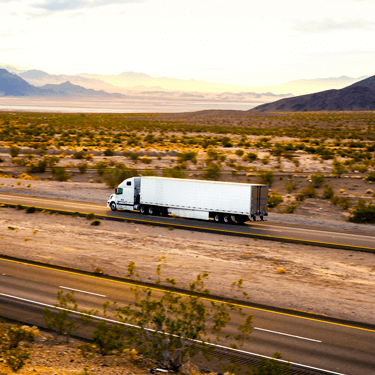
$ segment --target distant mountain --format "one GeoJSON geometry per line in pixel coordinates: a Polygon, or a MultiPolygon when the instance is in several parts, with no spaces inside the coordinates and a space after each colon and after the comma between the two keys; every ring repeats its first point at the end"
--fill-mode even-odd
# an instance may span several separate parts
{"type": "MultiPolygon", "coordinates": [[[[0,69],[0,96],[30,96],[65,97],[70,96],[93,97],[104,97],[121,98],[125,96],[121,94],[111,94],[101,90],[99,91],[91,89],[87,89],[78,85],[74,85],[68,81],[57,85],[53,84],[48,84],[41,87],[36,87],[28,83],[22,78],[15,74],[10,73],[4,69],[0,69]]],[[[37,76],[43,76],[45,72],[37,71],[29,71],[28,75],[37,76]]]]}
{"type": "Polygon", "coordinates": [[[118,91],[113,85],[97,79],[91,79],[75,75],[67,75],[63,74],[59,75],[50,74],[43,71],[37,70],[27,70],[29,71],[24,71],[17,74],[24,79],[29,83],[35,86],[42,86],[48,84],[59,84],[64,83],[68,81],[74,84],[90,89],[100,89],[108,91],[114,92],[118,91]]]}
{"type": "Polygon", "coordinates": [[[375,110],[375,76],[371,77],[339,90],[329,90],[313,94],[284,99],[271,103],[261,105],[254,108],[251,110],[260,111],[334,111],[357,110],[375,110]]]}
{"type": "Polygon", "coordinates": [[[55,84],[48,84],[40,87],[39,89],[49,93],[47,95],[54,96],[78,96],[103,97],[122,98],[126,96],[120,94],[111,94],[104,91],[100,90],[87,89],[78,85],[75,85],[68,81],[57,85],[55,84]]]}
{"type": "Polygon", "coordinates": [[[16,74],[9,73],[6,69],[0,69],[0,96],[25,96],[36,95],[40,94],[40,90],[33,86],[28,83],[16,74]]]}

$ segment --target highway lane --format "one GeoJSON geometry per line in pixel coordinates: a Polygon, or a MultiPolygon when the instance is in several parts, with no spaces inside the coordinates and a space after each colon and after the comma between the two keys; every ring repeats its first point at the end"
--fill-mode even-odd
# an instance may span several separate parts
{"type": "Polygon", "coordinates": [[[275,224],[263,222],[251,223],[244,225],[229,225],[218,223],[195,220],[176,218],[172,217],[150,216],[146,216],[135,212],[119,211],[113,212],[104,205],[82,202],[68,201],[29,196],[13,195],[0,193],[0,202],[32,206],[70,211],[76,211],[84,213],[93,212],[98,215],[104,215],[111,218],[119,218],[123,220],[147,221],[154,224],[158,222],[167,225],[183,227],[190,230],[210,230],[215,233],[230,234],[229,232],[245,236],[258,236],[264,239],[283,241],[294,240],[298,240],[305,241],[311,244],[316,243],[325,244],[328,248],[331,244],[335,244],[340,248],[347,246],[366,248],[371,252],[375,252],[375,233],[351,233],[345,230],[331,230],[328,228],[310,228],[306,226],[297,226],[293,227],[289,225],[275,224]]]}
{"type": "MultiPolygon", "coordinates": [[[[245,311],[254,315],[254,331],[252,335],[252,341],[246,343],[242,350],[263,355],[270,356],[276,351],[282,352],[285,360],[348,375],[375,374],[375,330],[361,328],[344,324],[340,324],[283,313],[250,307],[244,307],[245,311]]],[[[132,301],[132,295],[129,291],[129,283],[111,280],[94,276],[83,275],[76,272],[70,272],[12,261],[0,260],[0,308],[3,314],[11,318],[16,318],[15,311],[12,307],[22,303],[22,309],[26,309],[28,305],[14,297],[50,305],[56,303],[56,294],[58,290],[75,290],[75,295],[79,303],[79,309],[101,309],[102,304],[107,300],[112,301],[116,300],[120,304],[132,301]]],[[[34,306],[26,311],[21,312],[22,321],[39,319],[34,306]]],[[[228,330],[235,330],[239,322],[238,316],[234,315],[228,330]]],[[[159,294],[159,290],[154,290],[155,296],[159,294]]]]}

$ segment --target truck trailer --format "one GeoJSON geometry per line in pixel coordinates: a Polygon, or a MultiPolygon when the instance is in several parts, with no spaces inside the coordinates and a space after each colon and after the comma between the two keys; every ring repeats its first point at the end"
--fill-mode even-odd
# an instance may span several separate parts
{"type": "Polygon", "coordinates": [[[109,197],[107,204],[113,211],[120,210],[135,210],[146,215],[161,215],[165,216],[169,214],[180,217],[205,220],[212,218],[215,222],[232,223],[241,224],[249,220],[263,220],[268,214],[268,186],[264,185],[182,179],[155,177],[134,177],[125,180],[116,188],[115,193],[109,197]]]}

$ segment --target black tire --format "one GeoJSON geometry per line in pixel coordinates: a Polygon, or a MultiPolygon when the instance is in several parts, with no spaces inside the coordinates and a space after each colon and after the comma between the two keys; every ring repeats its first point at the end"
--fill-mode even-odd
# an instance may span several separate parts
{"type": "Polygon", "coordinates": [[[232,224],[236,224],[237,223],[236,218],[236,216],[234,215],[230,215],[230,223],[232,224]]]}
{"type": "Polygon", "coordinates": [[[156,213],[156,209],[154,207],[150,206],[147,208],[147,214],[150,215],[155,215],[156,213]]]}
{"type": "Polygon", "coordinates": [[[142,205],[140,207],[140,213],[144,215],[148,214],[147,213],[146,206],[142,205]]]}
{"type": "Polygon", "coordinates": [[[160,214],[164,217],[167,217],[168,215],[168,209],[166,208],[162,208],[160,212],[162,213],[160,214]]]}
{"type": "Polygon", "coordinates": [[[217,213],[218,214],[214,214],[213,218],[216,223],[218,223],[222,222],[222,215],[217,213]]]}
{"type": "Polygon", "coordinates": [[[110,205],[110,207],[112,211],[116,211],[117,209],[116,203],[114,202],[113,201],[110,205]]]}
{"type": "Polygon", "coordinates": [[[227,214],[224,214],[223,217],[223,222],[226,224],[230,224],[231,222],[231,215],[227,214]]]}

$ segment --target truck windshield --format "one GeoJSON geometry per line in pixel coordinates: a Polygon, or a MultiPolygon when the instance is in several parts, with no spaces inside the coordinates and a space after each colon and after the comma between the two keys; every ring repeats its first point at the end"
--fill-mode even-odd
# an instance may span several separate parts
{"type": "Polygon", "coordinates": [[[116,194],[119,195],[123,193],[123,189],[121,188],[117,188],[115,191],[116,194]]]}

